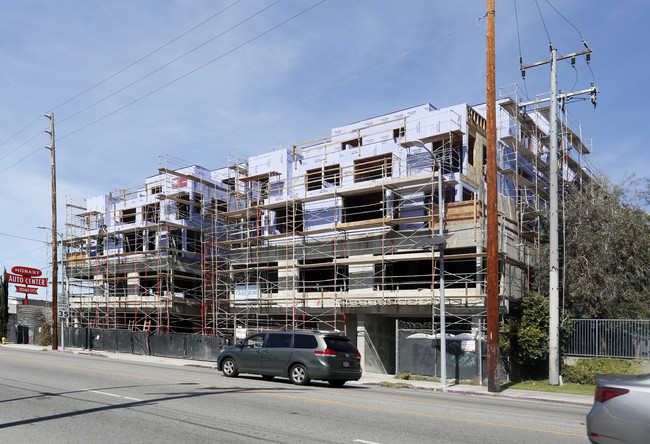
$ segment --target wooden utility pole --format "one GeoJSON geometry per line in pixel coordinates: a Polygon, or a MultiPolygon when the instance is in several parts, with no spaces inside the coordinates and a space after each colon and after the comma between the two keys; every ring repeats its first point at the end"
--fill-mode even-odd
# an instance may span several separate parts
{"type": "Polygon", "coordinates": [[[495,38],[495,0],[487,0],[486,63],[487,148],[486,180],[487,184],[487,323],[487,368],[488,392],[500,392],[500,385],[498,379],[499,345],[499,286],[498,271],[499,267],[498,248],[498,221],[496,155],[497,146],[496,125],[495,38]]]}
{"type": "Polygon", "coordinates": [[[50,146],[45,147],[51,151],[51,169],[52,191],[51,199],[52,207],[52,297],[52,350],[58,350],[58,302],[57,298],[58,288],[58,268],[57,245],[58,245],[56,194],[56,175],[55,152],[54,114],[50,113],[45,115],[50,121],[50,129],[44,131],[50,135],[50,146]]]}

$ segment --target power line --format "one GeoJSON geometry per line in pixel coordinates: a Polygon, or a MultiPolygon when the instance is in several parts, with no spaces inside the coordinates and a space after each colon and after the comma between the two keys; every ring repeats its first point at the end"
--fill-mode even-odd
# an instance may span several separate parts
{"type": "MultiPolygon", "coordinates": [[[[236,47],[198,67],[134,100],[87,124],[59,138],[59,140],[63,139],[84,129],[116,113],[163,89],[170,85],[207,66],[232,53],[289,22],[327,1],[328,0],[321,0],[321,1],[309,7],[278,24],[236,47]]],[[[3,169],[0,173],[3,173],[37,153],[40,149],[40,147],[31,153],[3,169]]],[[[235,27],[266,10],[280,2],[279,0],[249,17],[235,26],[235,27]]],[[[34,135],[29,140],[13,150],[8,155],[16,151],[38,136],[40,132],[34,135]]],[[[166,65],[173,63],[177,58],[166,65]]],[[[65,119],[62,122],[72,117],[70,116],[65,119]]],[[[227,32],[235,28],[231,27],[227,32]]],[[[210,40],[214,40],[217,36],[210,40]]]]}
{"type": "Polygon", "coordinates": [[[229,32],[279,3],[283,0],[277,0],[276,2],[253,14],[235,25],[186,52],[136,80],[93,103],[77,112],[61,120],[59,123],[62,123],[82,113],[113,96],[127,89],[177,61],[229,32]]]}
{"type": "Polygon", "coordinates": [[[190,75],[200,70],[234,52],[244,47],[258,39],[311,10],[328,0],[321,0],[321,1],[300,12],[263,32],[241,44],[215,58],[193,69],[169,82],[168,82],[144,95],[120,107],[97,119],[77,129],[70,132],[59,138],[60,140],[72,135],[120,111],[144,99],[165,88],[190,75]]]}
{"type": "Polygon", "coordinates": [[[549,0],[546,0],[547,4],[562,18],[574,28],[580,37],[584,43],[584,39],[582,35],[576,26],[563,15],[551,4],[549,0]]]}
{"type": "MultiPolygon", "coordinates": [[[[0,158],[0,160],[2,160],[24,146],[28,143],[35,139],[37,137],[42,134],[42,132],[38,132],[33,136],[29,139],[17,147],[0,158]]],[[[36,122],[34,121],[28,126],[32,126],[31,125],[36,122]]]]}
{"type": "Polygon", "coordinates": [[[538,11],[544,28],[548,39],[549,45],[551,45],[551,41],[550,36],[543,17],[542,13],[537,0],[535,0],[535,2],[538,11]]]}
{"type": "Polygon", "coordinates": [[[42,147],[40,147],[38,148],[26,156],[15,162],[2,170],[0,170],[0,173],[2,173],[10,169],[16,165],[20,163],[30,157],[34,155],[42,149],[42,147]]]}
{"type": "MultiPolygon", "coordinates": [[[[357,80],[394,62],[406,56],[425,48],[438,41],[450,36],[472,24],[478,23],[485,15],[475,20],[468,22],[453,30],[446,32],[435,38],[417,47],[404,51],[397,56],[358,73],[327,88],[316,93],[296,101],[284,107],[271,112],[249,123],[257,123],[283,112],[300,104],[325,94],[331,91],[339,88],[355,80],[357,80]]],[[[237,128],[221,134],[219,137],[234,133],[250,126],[250,125],[237,128]]],[[[192,149],[217,140],[215,137],[190,148],[192,149]]]]}
{"type": "Polygon", "coordinates": [[[39,240],[31,238],[23,237],[5,233],[0,233],[0,235],[10,237],[26,240],[44,243],[48,243],[41,240],[39,240]]]}
{"type": "MultiPolygon", "coordinates": [[[[41,119],[42,115],[40,115],[23,128],[8,139],[1,143],[0,142],[0,147],[2,147],[3,146],[23,132],[28,128],[41,119]]],[[[32,138],[4,156],[0,158],[0,160],[3,159],[8,155],[12,153],[25,144],[32,140],[35,136],[32,137],[32,138]]]]}
{"type": "MultiPolygon", "coordinates": [[[[515,15],[516,26],[517,32],[517,37],[519,52],[519,57],[520,71],[523,64],[523,59],[521,47],[520,33],[518,17],[517,0],[513,0],[515,15]]],[[[522,71],[522,79],[524,83],[524,90],[527,97],[528,95],[527,85],[526,81],[525,76],[522,71]]]]}
{"type": "MultiPolygon", "coordinates": [[[[132,63],[116,72],[78,94],[54,107],[49,111],[53,111],[92,90],[125,71],[139,63],[173,43],[198,28],[204,24],[220,15],[237,4],[241,2],[241,0],[236,0],[235,2],[206,19],[154,50],[132,63]]],[[[63,122],[66,118],[59,123],[63,122]]]]}
{"type": "MultiPolygon", "coordinates": [[[[87,93],[139,63],[193,31],[226,11],[242,1],[243,0],[236,0],[235,2],[204,20],[156,49],[152,51],[95,84],[52,108],[50,111],[51,112],[72,101],[87,93]]],[[[0,144],[1,148],[43,117],[40,115],[31,122],[11,137],[0,144]]],[[[1,160],[16,151],[35,138],[40,132],[24,143],[0,158],[1,160]]],[[[69,117],[61,121],[62,122],[71,117],[69,117]]],[[[106,100],[109,96],[101,100],[106,100]]]]}
{"type": "Polygon", "coordinates": [[[42,250],[43,247],[39,247],[32,250],[22,253],[9,257],[4,258],[0,258],[0,261],[5,262],[10,261],[19,257],[20,257],[33,253],[37,251],[42,250]]]}
{"type": "MultiPolygon", "coordinates": [[[[559,12],[559,10],[552,5],[549,0],[546,0],[547,4],[563,19],[575,30],[580,37],[582,43],[585,47],[589,48],[582,34],[578,28],[567,18],[559,12]]],[[[594,83],[597,84],[596,78],[594,73],[589,62],[588,57],[586,60],[588,68],[592,76],[594,83]]],[[[576,71],[576,84],[577,82],[577,69],[576,71]]],[[[572,65],[575,68],[576,67],[572,65]]],[[[574,86],[575,89],[575,83],[574,86]]]]}

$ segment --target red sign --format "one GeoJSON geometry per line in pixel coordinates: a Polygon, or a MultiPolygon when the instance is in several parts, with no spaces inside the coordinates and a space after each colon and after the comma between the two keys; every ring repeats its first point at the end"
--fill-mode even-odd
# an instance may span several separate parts
{"type": "Polygon", "coordinates": [[[23,287],[17,286],[16,288],[16,292],[28,294],[38,294],[38,290],[37,288],[27,287],[23,287]]]}
{"type": "Polygon", "coordinates": [[[36,278],[17,275],[7,273],[7,279],[8,283],[11,283],[23,285],[30,285],[43,287],[47,287],[47,278],[36,278]]]}
{"type": "Polygon", "coordinates": [[[172,188],[180,188],[187,187],[188,183],[188,180],[185,178],[173,178],[172,181],[172,188]]]}
{"type": "Polygon", "coordinates": [[[20,266],[16,266],[11,269],[12,273],[19,275],[37,277],[42,275],[42,274],[41,270],[29,267],[20,266]]]}

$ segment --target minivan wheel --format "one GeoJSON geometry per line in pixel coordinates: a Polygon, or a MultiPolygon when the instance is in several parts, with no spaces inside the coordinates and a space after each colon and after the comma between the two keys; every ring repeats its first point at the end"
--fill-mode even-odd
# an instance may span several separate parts
{"type": "Polygon", "coordinates": [[[343,380],[328,380],[329,385],[333,387],[342,387],[345,383],[347,381],[343,380]]]}
{"type": "Polygon", "coordinates": [[[305,366],[301,364],[296,364],[291,368],[289,376],[292,383],[298,385],[305,385],[309,384],[310,380],[307,370],[305,366]]]}
{"type": "Polygon", "coordinates": [[[225,377],[235,377],[239,374],[236,363],[233,358],[227,358],[223,361],[222,366],[222,371],[225,377]]]}

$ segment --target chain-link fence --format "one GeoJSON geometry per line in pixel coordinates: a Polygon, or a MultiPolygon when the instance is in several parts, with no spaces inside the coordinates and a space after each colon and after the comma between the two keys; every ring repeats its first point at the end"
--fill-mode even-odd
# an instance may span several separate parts
{"type": "MultiPolygon", "coordinates": [[[[436,377],[440,377],[440,372],[442,360],[441,349],[441,338],[439,333],[433,334],[433,329],[398,321],[396,332],[396,374],[406,372],[417,375],[436,377]]],[[[481,382],[487,377],[487,343],[477,332],[473,333],[447,334],[446,339],[446,359],[447,379],[456,381],[467,380],[481,382]]]]}

